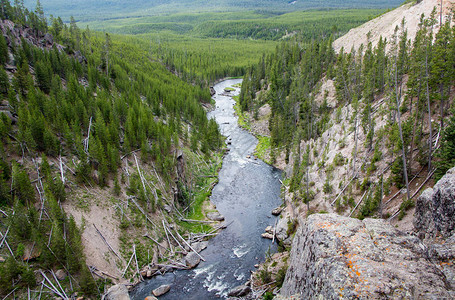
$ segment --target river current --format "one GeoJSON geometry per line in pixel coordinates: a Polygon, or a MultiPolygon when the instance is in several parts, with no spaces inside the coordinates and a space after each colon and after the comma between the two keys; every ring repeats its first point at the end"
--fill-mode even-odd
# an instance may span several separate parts
{"type": "MultiPolygon", "coordinates": [[[[229,96],[223,95],[225,88],[241,82],[241,79],[229,79],[221,82],[214,86],[216,93],[213,98],[216,102],[216,109],[207,114],[209,118],[215,118],[220,127],[222,134],[228,137],[231,144],[227,146],[230,150],[224,158],[222,168],[219,173],[219,183],[214,187],[211,199],[229,226],[209,241],[208,247],[200,253],[206,261],[200,263],[198,267],[192,270],[177,271],[153,278],[138,284],[130,294],[132,299],[143,300],[146,296],[150,295],[152,290],[163,284],[171,284],[171,290],[159,299],[213,299],[226,298],[229,290],[248,281],[255,264],[264,261],[266,252],[273,249],[271,241],[260,237],[266,227],[275,223],[275,217],[271,215],[271,210],[281,204],[280,193],[280,185],[281,171],[259,160],[254,159],[253,153],[258,140],[252,135],[238,126],[233,106],[236,102],[229,96]]],[[[239,92],[239,87],[230,93],[236,96],[239,92]]]]}

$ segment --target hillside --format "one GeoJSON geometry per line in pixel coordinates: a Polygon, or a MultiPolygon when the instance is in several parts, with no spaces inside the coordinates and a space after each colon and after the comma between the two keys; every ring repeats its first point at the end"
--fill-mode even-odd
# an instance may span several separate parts
{"type": "Polygon", "coordinates": [[[17,298],[38,297],[41,292],[63,298],[81,296],[91,299],[101,298],[107,286],[117,282],[131,283],[183,266],[176,263],[190,252],[180,245],[187,242],[188,234],[219,230],[196,222],[206,218],[206,213],[217,211],[206,202],[213,187],[220,164],[222,139],[216,121],[207,119],[206,110],[211,104],[209,88],[190,84],[173,74],[161,63],[151,58],[147,48],[142,48],[140,43],[126,43],[122,38],[80,29],[73,23],[67,25],[58,20],[48,27],[43,15],[6,4],[0,15],[0,141],[0,294],[3,298],[12,295],[17,298]],[[165,238],[174,234],[174,241],[165,238]]]}
{"type": "Polygon", "coordinates": [[[378,43],[381,36],[384,39],[390,40],[394,33],[396,27],[400,28],[404,18],[406,30],[409,39],[414,40],[416,35],[422,14],[427,18],[435,7],[438,20],[435,25],[435,32],[439,30],[441,18],[444,23],[451,16],[455,1],[451,0],[444,1],[432,0],[423,0],[421,1],[411,1],[364,24],[358,27],[352,29],[345,35],[334,41],[333,46],[337,53],[343,47],[346,52],[352,49],[357,50],[361,44],[367,45],[370,40],[374,48],[378,43]],[[370,34],[369,39],[367,34],[370,34]],[[441,4],[443,5],[441,11],[441,4]]]}
{"type": "MultiPolygon", "coordinates": [[[[262,59],[246,73],[238,101],[239,113],[247,128],[259,136],[257,155],[286,171],[287,179],[283,181],[284,202],[282,218],[275,228],[282,251],[291,250],[290,238],[299,226],[308,226],[302,230],[309,230],[305,239],[297,232],[292,249],[301,258],[313,257],[311,251],[302,254],[304,244],[318,243],[318,238],[311,233],[317,231],[308,217],[313,214],[333,213],[343,217],[335,217],[333,234],[343,236],[346,232],[345,226],[357,221],[349,219],[383,218],[385,224],[391,224],[402,232],[413,232],[414,208],[419,195],[428,187],[432,187],[439,178],[455,164],[455,153],[453,150],[454,119],[453,26],[444,18],[442,26],[433,26],[439,22],[439,15],[431,16],[431,1],[424,1],[413,6],[410,3],[353,30],[333,43],[333,37],[309,43],[297,40],[281,44],[275,53],[262,59]],[[383,40],[381,28],[376,29],[368,44],[355,43],[354,51],[350,52],[352,40],[362,41],[362,35],[357,32],[371,30],[373,24],[385,23],[384,17],[400,22],[405,9],[411,16],[416,8],[424,10],[426,18],[399,26],[392,37],[388,29],[396,30],[387,23],[384,35],[389,38],[383,40]],[[337,53],[343,46],[345,51],[337,53]]],[[[280,283],[284,280],[283,269],[277,269],[275,265],[286,265],[286,255],[277,255],[278,261],[269,261],[256,272],[257,287],[275,279],[280,283]]],[[[290,279],[287,286],[299,285],[300,281],[312,285],[302,269],[290,271],[296,280],[290,279]]],[[[321,280],[329,280],[324,287],[331,290],[332,278],[322,279],[324,268],[321,271],[321,280]]],[[[303,293],[309,290],[303,286],[292,291],[303,293]]],[[[336,266],[326,265],[337,273],[336,266]]],[[[297,260],[288,265],[299,265],[297,260]]],[[[325,221],[319,226],[325,230],[325,221]]],[[[310,298],[316,295],[300,294],[310,298]]],[[[352,290],[345,290],[347,296],[352,290]]]]}

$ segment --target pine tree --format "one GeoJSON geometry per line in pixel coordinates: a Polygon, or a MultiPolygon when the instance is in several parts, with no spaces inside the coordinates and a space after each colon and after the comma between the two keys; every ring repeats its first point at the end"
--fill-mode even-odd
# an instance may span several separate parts
{"type": "Polygon", "coordinates": [[[4,68],[5,67],[0,67],[0,92],[4,97],[8,96],[8,93],[10,88],[10,84],[8,76],[4,68]]]}
{"type": "Polygon", "coordinates": [[[437,154],[438,160],[436,164],[438,168],[436,172],[436,180],[438,180],[451,168],[455,166],[455,109],[452,109],[451,116],[447,122],[447,126],[444,131],[442,135],[441,142],[441,146],[437,154]]]}
{"type": "Polygon", "coordinates": [[[0,63],[1,65],[5,65],[8,61],[8,46],[5,37],[2,35],[0,35],[0,63]]]}
{"type": "Polygon", "coordinates": [[[440,125],[442,129],[444,126],[445,106],[446,100],[450,94],[446,91],[452,81],[451,74],[453,71],[453,61],[451,61],[451,57],[448,51],[447,51],[451,42],[452,38],[449,22],[446,22],[436,35],[434,45],[432,52],[433,56],[431,62],[431,80],[439,94],[440,106],[440,125]]]}
{"type": "Polygon", "coordinates": [[[27,173],[25,170],[21,170],[19,166],[14,162],[12,169],[12,178],[13,185],[12,185],[14,197],[23,205],[27,205],[35,202],[35,193],[27,173]]]}

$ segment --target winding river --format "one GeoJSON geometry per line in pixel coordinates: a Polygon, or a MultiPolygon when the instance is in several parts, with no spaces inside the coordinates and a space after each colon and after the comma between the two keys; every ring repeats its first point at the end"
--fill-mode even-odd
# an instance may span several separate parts
{"type": "MultiPolygon", "coordinates": [[[[222,94],[225,88],[241,82],[241,79],[229,79],[221,82],[214,86],[216,94],[213,98],[216,102],[216,109],[208,114],[209,118],[215,118],[220,127],[222,134],[230,139],[229,152],[224,159],[222,168],[219,173],[219,183],[214,187],[211,200],[216,206],[218,210],[225,218],[225,222],[230,225],[218,235],[209,241],[209,246],[200,253],[206,261],[200,263],[196,269],[185,271],[177,271],[140,283],[130,294],[132,299],[143,300],[146,296],[150,295],[152,290],[163,284],[171,284],[171,290],[159,299],[213,299],[226,298],[229,290],[246,282],[249,278],[254,265],[264,260],[265,254],[272,246],[271,241],[261,238],[261,234],[267,226],[275,224],[275,218],[271,214],[271,210],[281,204],[280,195],[280,184],[281,172],[259,160],[254,160],[253,154],[257,141],[255,137],[238,126],[233,107],[235,102],[231,97],[222,94]]],[[[231,94],[235,95],[239,93],[238,88],[231,94]]]]}

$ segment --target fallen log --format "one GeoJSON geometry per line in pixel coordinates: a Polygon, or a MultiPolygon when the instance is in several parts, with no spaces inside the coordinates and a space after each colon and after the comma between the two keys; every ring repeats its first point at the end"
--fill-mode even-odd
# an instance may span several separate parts
{"type": "Polygon", "coordinates": [[[97,232],[100,236],[104,242],[113,253],[121,260],[123,260],[121,256],[115,251],[107,241],[102,234],[98,229],[94,223],[93,225],[97,232]]]}
{"type": "Polygon", "coordinates": [[[160,244],[160,243],[153,238],[148,235],[149,234],[144,234],[143,236],[147,238],[148,238],[154,242],[159,246],[163,248],[164,250],[169,251],[169,249],[168,249],[160,244]]]}
{"type": "Polygon", "coordinates": [[[368,191],[369,190],[366,190],[363,195],[359,202],[358,202],[354,208],[349,215],[350,218],[351,216],[355,211],[359,205],[360,205],[368,191]]]}
{"type": "Polygon", "coordinates": [[[212,223],[216,223],[216,221],[209,221],[199,220],[187,219],[181,218],[178,220],[186,222],[201,223],[209,224],[212,223]]]}
{"type": "Polygon", "coordinates": [[[176,230],[176,233],[183,241],[198,257],[199,255],[199,257],[202,261],[206,261],[205,260],[192,246],[191,248],[191,244],[190,246],[188,242],[187,244],[187,241],[181,237],[179,233],[176,230]]]}

